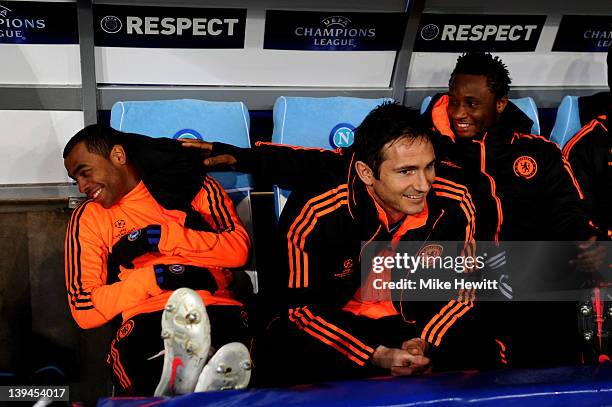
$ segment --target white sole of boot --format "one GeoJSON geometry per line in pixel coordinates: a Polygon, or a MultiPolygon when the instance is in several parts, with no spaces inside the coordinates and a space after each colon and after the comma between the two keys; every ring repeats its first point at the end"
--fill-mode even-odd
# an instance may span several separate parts
{"type": "Polygon", "coordinates": [[[203,369],[196,386],[195,391],[198,392],[223,390],[242,389],[246,388],[250,380],[252,364],[248,349],[242,343],[232,342],[221,347],[213,356],[203,369]]]}
{"type": "Polygon", "coordinates": [[[193,290],[186,288],[181,288],[173,292],[166,304],[162,317],[161,326],[165,352],[163,369],[160,381],[155,391],[155,396],[164,396],[176,394],[185,394],[193,392],[202,369],[208,357],[210,346],[210,322],[204,305],[199,295],[193,290]]]}

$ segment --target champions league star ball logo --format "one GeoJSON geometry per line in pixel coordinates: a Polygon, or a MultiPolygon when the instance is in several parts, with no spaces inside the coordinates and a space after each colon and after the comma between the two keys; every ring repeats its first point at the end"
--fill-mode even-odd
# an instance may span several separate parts
{"type": "Polygon", "coordinates": [[[121,30],[122,26],[122,22],[118,17],[114,16],[106,16],[101,19],[100,26],[103,31],[109,34],[113,34],[117,33],[121,30]]]}
{"type": "Polygon", "coordinates": [[[0,6],[0,17],[7,17],[8,13],[13,11],[3,6],[0,6]]]}
{"type": "Polygon", "coordinates": [[[169,270],[170,272],[176,275],[180,275],[184,273],[185,269],[185,267],[181,265],[177,264],[169,266],[169,270]]]}
{"type": "Polygon", "coordinates": [[[321,23],[326,27],[330,28],[332,27],[345,28],[352,22],[349,18],[341,16],[330,16],[321,20],[321,23]]]}
{"type": "Polygon", "coordinates": [[[354,133],[355,127],[349,123],[340,123],[331,130],[329,139],[330,145],[334,148],[344,148],[348,147],[352,145],[354,141],[354,133]]]}
{"type": "Polygon", "coordinates": [[[428,41],[435,39],[439,34],[440,30],[438,26],[434,24],[428,24],[422,28],[420,34],[422,39],[428,41]]]}

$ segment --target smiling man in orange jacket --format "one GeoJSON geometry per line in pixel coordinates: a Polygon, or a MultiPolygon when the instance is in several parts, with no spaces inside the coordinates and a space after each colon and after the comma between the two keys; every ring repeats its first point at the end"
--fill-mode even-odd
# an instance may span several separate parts
{"type": "Polygon", "coordinates": [[[207,308],[211,324],[220,327],[212,331],[212,347],[234,341],[248,343],[248,333],[243,305],[235,299],[231,291],[232,273],[229,269],[245,265],[249,252],[249,238],[235,211],[231,201],[215,179],[193,171],[195,161],[183,152],[173,155],[180,147],[178,142],[121,133],[102,125],[91,125],[80,131],[68,142],[63,153],[65,168],[87,198],[73,213],[67,230],[65,249],[65,273],[70,309],[77,324],[84,329],[94,328],[119,319],[121,323],[111,344],[108,359],[116,389],[123,395],[152,395],[162,372],[164,345],[160,337],[160,321],[164,307],[173,290],[186,286],[197,291],[207,308]],[[185,177],[171,176],[162,181],[166,165],[185,169],[185,177]],[[162,188],[162,182],[175,184],[162,188]]]}

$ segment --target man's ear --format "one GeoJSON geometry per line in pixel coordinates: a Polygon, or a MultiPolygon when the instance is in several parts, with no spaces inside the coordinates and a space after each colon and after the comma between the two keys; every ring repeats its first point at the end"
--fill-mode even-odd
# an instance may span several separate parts
{"type": "Polygon", "coordinates": [[[373,183],[375,178],[372,170],[367,164],[362,161],[356,161],[354,165],[356,172],[359,177],[367,186],[371,186],[373,183]]]}
{"type": "Polygon", "coordinates": [[[125,151],[123,147],[123,146],[117,144],[112,147],[110,154],[110,161],[116,164],[123,165],[127,163],[127,159],[125,151]]]}
{"type": "Polygon", "coordinates": [[[505,109],[507,105],[509,100],[507,95],[506,95],[496,101],[496,110],[498,114],[501,114],[505,109]]]}

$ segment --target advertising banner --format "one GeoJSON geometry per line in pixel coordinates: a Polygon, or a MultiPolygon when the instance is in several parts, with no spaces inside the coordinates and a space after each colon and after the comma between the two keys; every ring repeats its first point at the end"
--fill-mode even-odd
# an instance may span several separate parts
{"type": "Polygon", "coordinates": [[[582,52],[606,52],[612,43],[612,15],[607,16],[564,15],[562,19],[551,51],[582,52]]]}
{"type": "Polygon", "coordinates": [[[246,20],[246,9],[193,8],[103,5],[94,5],[94,40],[96,46],[113,47],[157,48],[203,48],[226,49],[244,48],[244,43],[246,20]]]}
{"type": "Polygon", "coordinates": [[[415,52],[463,52],[474,51],[497,52],[528,52],[536,49],[546,19],[545,15],[489,15],[445,14],[423,14],[420,23],[415,44],[415,52]]]}
{"type": "Polygon", "coordinates": [[[6,1],[0,1],[0,44],[78,44],[78,31],[76,3],[52,2],[6,1]]]}
{"type": "Polygon", "coordinates": [[[267,10],[266,15],[264,49],[320,51],[379,51],[396,50],[400,49],[407,18],[407,13],[320,12],[267,10]]]}

